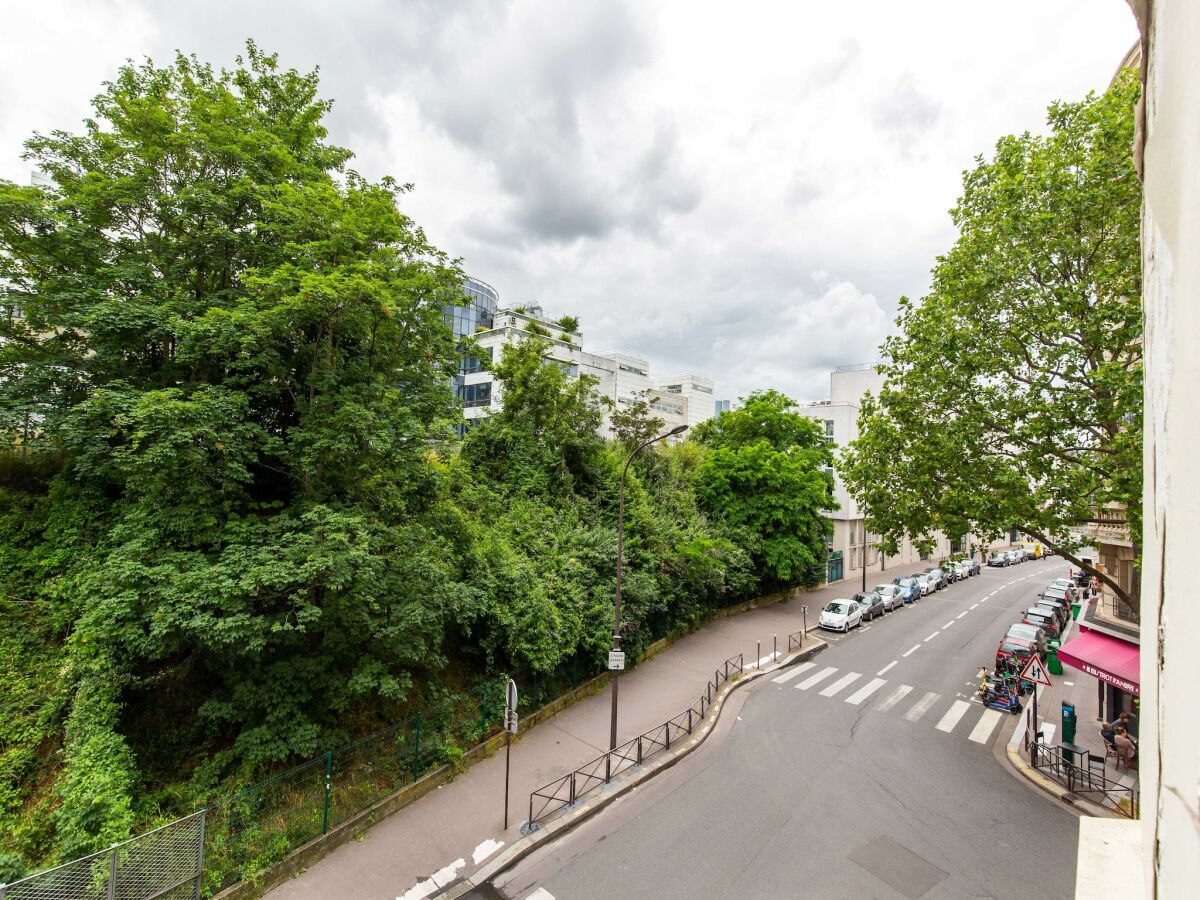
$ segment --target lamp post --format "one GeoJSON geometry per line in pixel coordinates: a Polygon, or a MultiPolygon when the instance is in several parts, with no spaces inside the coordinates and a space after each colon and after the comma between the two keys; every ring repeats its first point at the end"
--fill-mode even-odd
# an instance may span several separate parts
{"type": "MultiPolygon", "coordinates": [[[[684,432],[689,427],[684,424],[675,427],[666,433],[646,441],[634,448],[628,456],[623,468],[620,482],[617,533],[618,546],[617,552],[614,609],[613,643],[612,651],[620,651],[621,600],[623,560],[624,496],[627,472],[634,457],[643,449],[657,442],[684,432]]],[[[610,750],[615,749],[617,742],[618,682],[619,670],[612,667],[610,671],[611,691],[611,713],[610,750]]]]}

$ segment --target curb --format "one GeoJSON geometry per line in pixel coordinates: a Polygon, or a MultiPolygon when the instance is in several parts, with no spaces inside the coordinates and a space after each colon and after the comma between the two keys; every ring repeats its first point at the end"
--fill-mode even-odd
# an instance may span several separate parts
{"type": "Polygon", "coordinates": [[[672,767],[701,746],[712,733],[719,719],[724,702],[734,691],[763,677],[812,658],[830,646],[827,642],[817,639],[816,645],[785,659],[776,665],[761,669],[730,683],[714,700],[712,706],[713,718],[685,745],[665,758],[647,766],[633,777],[623,782],[614,781],[606,792],[515,842],[509,849],[462,880],[453,882],[429,898],[441,900],[454,900],[485,884],[546,844],[558,839],[639,786],[672,767]]]}
{"type": "Polygon", "coordinates": [[[1085,815],[1096,817],[1122,819],[1128,818],[1107,808],[1092,802],[1072,792],[1057,782],[1043,775],[1031,766],[1023,756],[1021,744],[1026,728],[1026,720],[1023,714],[1005,749],[1010,768],[1029,782],[1040,791],[1085,815]]]}

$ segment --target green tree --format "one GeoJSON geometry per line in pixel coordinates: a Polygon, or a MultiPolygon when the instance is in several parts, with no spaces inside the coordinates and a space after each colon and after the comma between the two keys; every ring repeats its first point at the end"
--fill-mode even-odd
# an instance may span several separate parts
{"type": "Polygon", "coordinates": [[[823,513],[837,508],[832,495],[832,456],[821,428],[812,420],[791,410],[795,403],[775,390],[751,394],[738,409],[700,424],[694,438],[709,449],[697,472],[697,492],[704,509],[744,535],[765,587],[816,583],[824,579],[826,560],[826,519],[823,513]]]}
{"type": "Polygon", "coordinates": [[[55,840],[62,854],[105,845],[129,830],[138,755],[170,770],[165,754],[139,754],[140,743],[177,730],[189,755],[206,744],[228,765],[260,766],[315,752],[326,728],[354,710],[394,710],[407,699],[415,672],[437,670],[446,625],[474,602],[428,513],[441,476],[428,457],[456,413],[448,387],[457,354],[438,299],[457,288],[461,275],[396,206],[396,182],[371,183],[346,168],[350,152],[327,143],[316,75],[285,71],[251,44],[236,69],[222,72],[180,54],[170,66],[128,65],[101,92],[81,134],[36,135],[25,156],[53,181],[49,189],[0,182],[0,304],[24,312],[0,323],[0,421],[7,441],[65,451],[65,464],[46,493],[29,499],[36,521],[87,521],[87,538],[47,549],[52,530],[12,532],[0,562],[36,611],[24,624],[63,644],[61,710],[66,727],[55,840]],[[164,727],[160,697],[197,711],[164,727]],[[22,560],[22,548],[39,562],[36,571],[22,560]]]}
{"type": "MultiPolygon", "coordinates": [[[[883,346],[885,385],[879,397],[863,403],[859,436],[841,462],[848,490],[865,506],[870,524],[893,547],[902,536],[924,539],[938,530],[955,535],[971,530],[993,539],[1015,527],[1083,566],[1073,554],[1080,542],[1071,528],[1095,519],[1097,509],[1116,503],[1125,508],[1135,542],[1140,531],[1142,376],[1139,232],[1140,185],[1131,160],[1137,80],[1127,72],[1104,96],[1050,106],[1048,136],[1019,135],[1001,138],[992,157],[965,174],[963,194],[952,213],[960,238],[934,269],[931,291],[919,304],[902,298],[897,335],[883,346]]],[[[1137,604],[1107,573],[1095,573],[1128,603],[1137,604]]]]}
{"type": "Polygon", "coordinates": [[[663,433],[665,421],[653,414],[648,398],[644,393],[627,406],[615,405],[609,414],[610,425],[617,441],[631,450],[640,444],[663,433]]]}

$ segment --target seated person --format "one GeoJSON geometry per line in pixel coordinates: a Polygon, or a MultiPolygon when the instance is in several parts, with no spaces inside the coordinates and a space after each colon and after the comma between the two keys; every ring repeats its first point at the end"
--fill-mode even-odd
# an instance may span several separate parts
{"type": "Polygon", "coordinates": [[[1128,766],[1134,759],[1136,755],[1136,745],[1123,726],[1117,725],[1113,742],[1119,758],[1124,760],[1128,766]]]}
{"type": "Polygon", "coordinates": [[[1101,736],[1105,743],[1114,746],[1115,732],[1118,723],[1102,723],[1100,729],[1101,736]]]}

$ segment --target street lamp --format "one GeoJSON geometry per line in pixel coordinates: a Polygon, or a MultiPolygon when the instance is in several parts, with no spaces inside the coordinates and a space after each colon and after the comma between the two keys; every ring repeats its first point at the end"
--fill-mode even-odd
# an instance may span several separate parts
{"type": "MultiPolygon", "coordinates": [[[[624,497],[627,472],[632,461],[638,452],[654,443],[682,433],[689,427],[683,423],[663,434],[646,441],[636,447],[628,456],[623,468],[620,483],[617,533],[618,545],[617,552],[615,591],[613,636],[612,651],[620,651],[621,600],[623,557],[623,527],[624,497]]],[[[617,743],[618,669],[610,669],[611,693],[611,717],[610,750],[615,749],[617,743]]]]}

